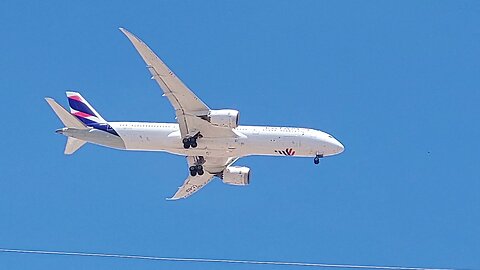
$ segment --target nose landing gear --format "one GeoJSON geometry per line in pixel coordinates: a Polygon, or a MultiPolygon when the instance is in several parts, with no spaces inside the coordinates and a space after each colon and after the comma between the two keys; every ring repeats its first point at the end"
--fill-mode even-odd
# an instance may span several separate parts
{"type": "Polygon", "coordinates": [[[317,154],[314,159],[314,164],[319,164],[320,160],[320,158],[323,158],[323,154],[317,154]]]}

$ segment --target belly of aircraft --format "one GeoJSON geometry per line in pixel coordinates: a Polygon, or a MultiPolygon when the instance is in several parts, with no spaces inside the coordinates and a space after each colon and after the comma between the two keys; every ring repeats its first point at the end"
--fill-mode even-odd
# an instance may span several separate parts
{"type": "Polygon", "coordinates": [[[263,138],[259,137],[243,138],[202,138],[198,140],[198,147],[194,148],[184,149],[179,132],[161,132],[153,130],[144,130],[140,131],[126,130],[117,130],[124,142],[127,150],[162,151],[185,156],[206,156],[227,157],[257,155],[299,156],[311,156],[310,150],[304,147],[301,147],[301,143],[294,138],[277,140],[267,137],[263,138]]]}

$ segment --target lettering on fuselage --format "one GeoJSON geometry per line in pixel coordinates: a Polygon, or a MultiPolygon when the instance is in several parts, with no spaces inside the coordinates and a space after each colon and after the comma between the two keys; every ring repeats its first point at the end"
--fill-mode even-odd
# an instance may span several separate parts
{"type": "Polygon", "coordinates": [[[287,148],[284,150],[274,150],[274,152],[279,154],[287,156],[291,156],[295,155],[295,150],[294,150],[291,148],[287,148]]]}

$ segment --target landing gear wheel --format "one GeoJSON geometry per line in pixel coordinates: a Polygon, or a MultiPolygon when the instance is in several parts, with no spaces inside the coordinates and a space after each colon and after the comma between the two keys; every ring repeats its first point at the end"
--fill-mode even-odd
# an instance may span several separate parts
{"type": "Polygon", "coordinates": [[[190,148],[190,139],[188,138],[183,138],[182,143],[183,141],[183,147],[186,149],[190,148]]]}
{"type": "Polygon", "coordinates": [[[314,164],[319,164],[320,160],[320,158],[323,158],[323,154],[317,154],[315,158],[314,159],[314,164]]]}
{"type": "Polygon", "coordinates": [[[196,174],[200,175],[203,175],[204,173],[203,166],[201,165],[192,165],[194,166],[190,166],[189,169],[190,174],[192,177],[198,175],[196,174]]]}
{"type": "Polygon", "coordinates": [[[182,139],[183,145],[184,148],[186,149],[191,148],[189,147],[196,148],[197,146],[197,139],[199,135],[194,135],[196,136],[184,138],[182,139]]]}

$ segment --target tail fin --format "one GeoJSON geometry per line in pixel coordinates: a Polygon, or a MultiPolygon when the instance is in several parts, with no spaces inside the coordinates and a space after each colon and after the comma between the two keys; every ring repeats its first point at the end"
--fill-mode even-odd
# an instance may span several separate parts
{"type": "Polygon", "coordinates": [[[47,102],[65,126],[66,127],[82,129],[87,129],[86,125],[67,111],[60,105],[54,100],[51,98],[45,98],[47,102]]]}
{"type": "MultiPolygon", "coordinates": [[[[88,129],[88,127],[74,116],[67,111],[60,105],[56,101],[51,98],[46,98],[47,103],[48,103],[64,125],[68,128],[84,129],[88,129]]],[[[64,153],[68,155],[72,154],[76,151],[87,142],[82,140],[81,140],[70,137],[68,137],[67,142],[64,153]]]]}
{"type": "Polygon", "coordinates": [[[80,93],[76,92],[65,92],[68,98],[70,109],[71,114],[75,115],[81,122],[88,126],[93,126],[100,123],[107,123],[103,117],[82,97],[80,93]]]}

